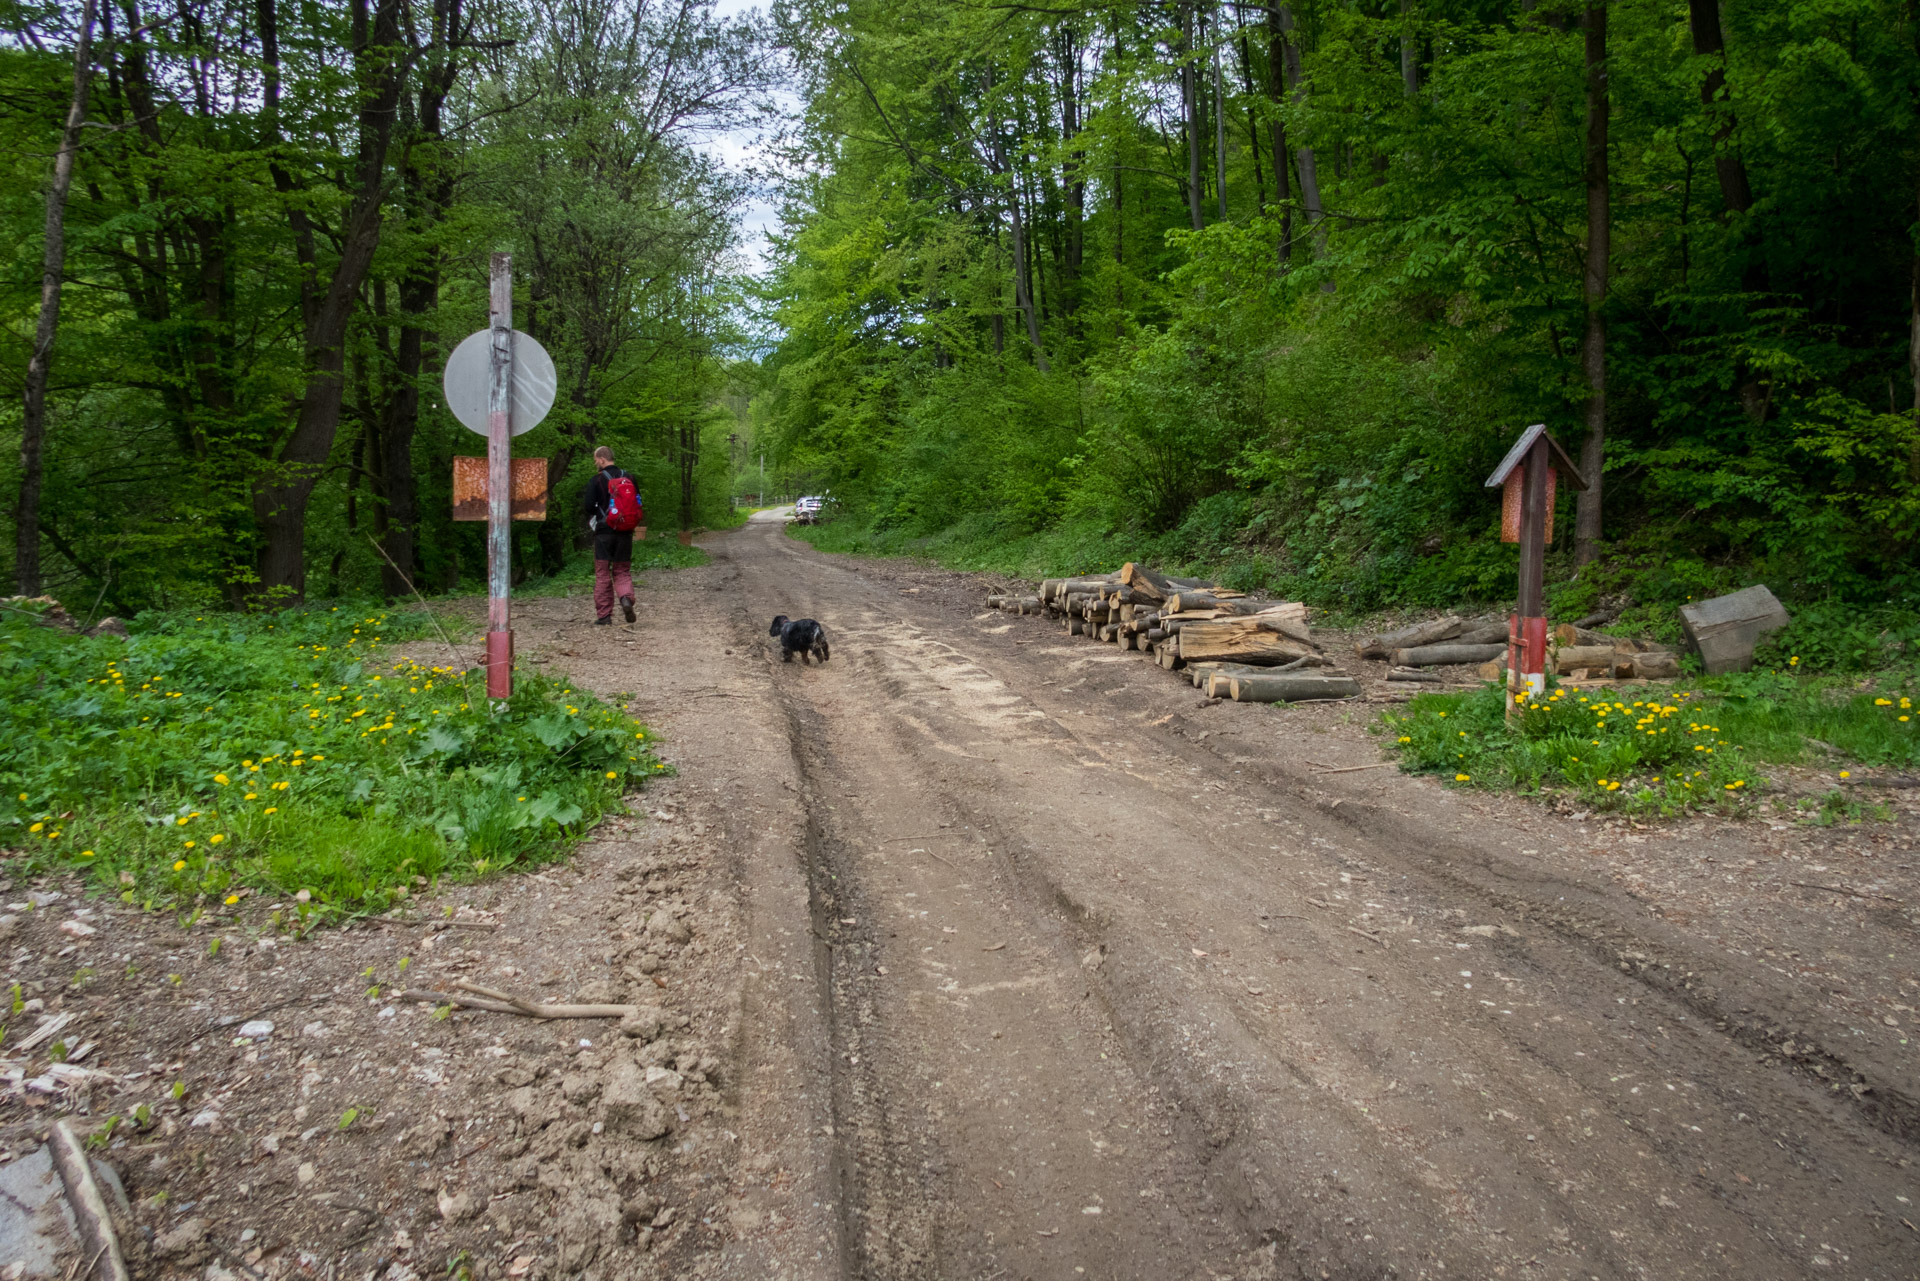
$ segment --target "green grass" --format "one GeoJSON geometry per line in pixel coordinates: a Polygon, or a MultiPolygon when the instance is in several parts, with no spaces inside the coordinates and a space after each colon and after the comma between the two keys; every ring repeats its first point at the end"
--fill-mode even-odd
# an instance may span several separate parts
{"type": "Polygon", "coordinates": [[[0,842],[30,870],[80,869],[99,885],[146,904],[204,904],[253,890],[300,896],[303,912],[377,912],[444,877],[463,878],[559,857],[639,780],[663,771],[644,728],[592,696],[538,673],[517,672],[513,699],[490,705],[480,676],[394,657],[393,644],[430,634],[433,621],[423,612],[392,612],[363,603],[265,614],[141,615],[126,638],[85,638],[36,625],[23,609],[0,610],[0,842]]]}
{"type": "Polygon", "coordinates": [[[881,556],[911,556],[929,559],[951,569],[1036,578],[1113,570],[1127,560],[1140,559],[1179,573],[1185,564],[1162,563],[1152,540],[1143,536],[1112,533],[1090,523],[1064,522],[1044,530],[1025,534],[1009,534],[999,522],[987,519],[966,520],[928,536],[913,536],[897,530],[876,531],[843,513],[815,525],[789,525],[790,534],[824,551],[881,556]]]}
{"type": "Polygon", "coordinates": [[[1551,690],[1509,727],[1503,691],[1491,686],[1465,693],[1420,694],[1401,712],[1384,714],[1376,726],[1408,772],[1438,774],[1459,786],[1572,795],[1591,808],[1643,815],[1670,815],[1707,809],[1738,813],[1752,808],[1767,784],[1766,765],[1819,763],[1834,774],[1834,794],[1810,806],[1815,822],[1849,814],[1851,766],[1910,767],[1920,762],[1920,744],[1910,684],[1870,690],[1859,682],[1770,673],[1708,678],[1679,691],[1658,687],[1584,689],[1568,684],[1551,690]]]}
{"type": "MultiPolygon", "coordinates": [[[[651,530],[647,539],[634,541],[631,572],[636,576],[650,570],[694,568],[709,563],[709,555],[697,547],[680,545],[674,531],[651,530]]],[[[594,580],[594,562],[589,554],[570,556],[560,573],[550,576],[533,576],[512,590],[516,596],[544,597],[591,593],[594,580]]],[[[487,589],[484,580],[477,585],[478,593],[484,595],[487,589]]]]}

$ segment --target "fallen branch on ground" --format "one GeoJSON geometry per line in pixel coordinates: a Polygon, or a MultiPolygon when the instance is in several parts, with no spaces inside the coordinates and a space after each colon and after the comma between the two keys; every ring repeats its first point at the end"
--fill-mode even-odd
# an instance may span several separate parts
{"type": "Polygon", "coordinates": [[[1830,886],[1794,881],[1788,883],[1796,887],[1821,890],[1826,892],[1868,899],[1877,899],[1901,904],[1904,900],[1888,895],[1858,891],[1847,887],[1830,886]]]}
{"type": "Polygon", "coordinates": [[[79,1237],[91,1260],[82,1276],[99,1281],[128,1281],[129,1275],[106,1204],[99,1190],[83,1147],[63,1118],[49,1129],[48,1148],[65,1190],[68,1203],[75,1217],[79,1237]]]}
{"type": "Polygon", "coordinates": [[[541,1019],[588,1018],[621,1018],[639,1008],[629,1004],[544,1004],[529,1002],[505,993],[463,980],[455,980],[454,986],[463,990],[455,993],[409,989],[398,994],[398,999],[457,1005],[492,1012],[512,1014],[541,1019]]]}

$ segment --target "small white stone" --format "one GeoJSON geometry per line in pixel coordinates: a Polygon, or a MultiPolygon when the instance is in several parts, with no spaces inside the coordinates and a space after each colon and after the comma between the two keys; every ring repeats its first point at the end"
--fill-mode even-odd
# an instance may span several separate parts
{"type": "Polygon", "coordinates": [[[270,1036],[274,1030],[274,1025],[270,1020],[259,1019],[246,1022],[240,1027],[238,1035],[247,1038],[258,1039],[270,1036]]]}

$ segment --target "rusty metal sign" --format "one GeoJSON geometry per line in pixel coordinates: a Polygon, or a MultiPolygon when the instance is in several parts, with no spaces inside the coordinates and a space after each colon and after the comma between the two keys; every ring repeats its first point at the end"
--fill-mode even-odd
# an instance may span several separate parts
{"type": "MultiPolygon", "coordinates": [[[[488,458],[455,456],[453,460],[452,517],[455,521],[485,521],[489,516],[488,458]]],[[[547,460],[543,458],[513,458],[510,509],[513,520],[545,521],[547,509],[547,460]]]]}
{"type": "MultiPolygon", "coordinates": [[[[1507,476],[1502,486],[1501,541],[1507,543],[1520,542],[1524,484],[1524,468],[1514,468],[1507,476]]],[[[1548,465],[1545,498],[1545,543],[1552,544],[1554,537],[1554,519],[1558,472],[1556,468],[1548,465]]]]}

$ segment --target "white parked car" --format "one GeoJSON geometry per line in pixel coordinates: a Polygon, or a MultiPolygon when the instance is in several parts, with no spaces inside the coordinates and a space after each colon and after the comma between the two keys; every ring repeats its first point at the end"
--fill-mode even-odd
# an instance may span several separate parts
{"type": "Polygon", "coordinates": [[[826,500],[820,496],[803,496],[795,501],[793,519],[796,523],[809,524],[817,524],[826,500]]]}

